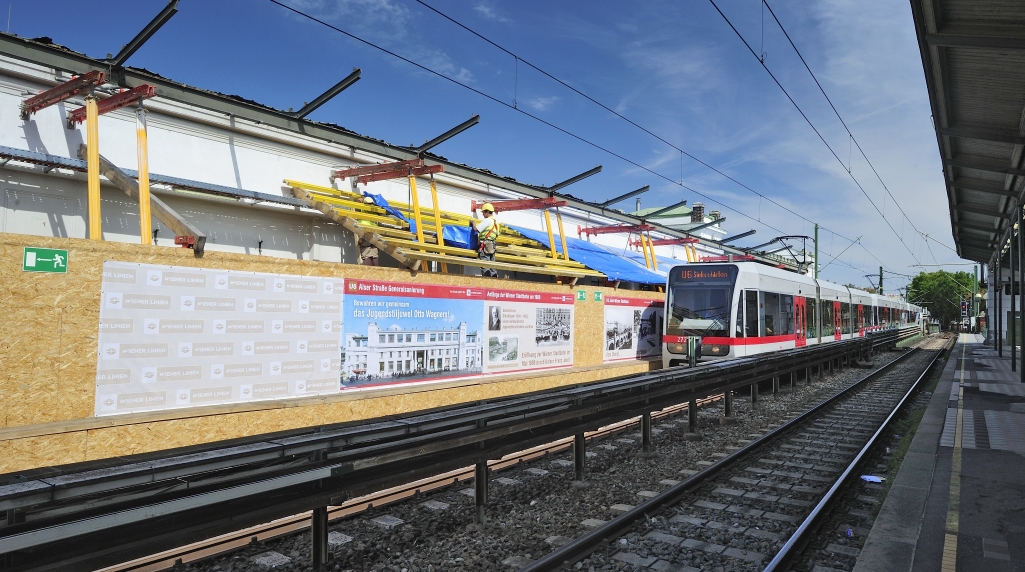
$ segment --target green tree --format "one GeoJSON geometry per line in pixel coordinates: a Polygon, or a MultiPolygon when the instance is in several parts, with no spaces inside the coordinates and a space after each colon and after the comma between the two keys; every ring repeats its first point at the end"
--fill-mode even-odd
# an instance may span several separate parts
{"type": "Polygon", "coordinates": [[[926,307],[932,316],[936,319],[945,327],[949,325],[951,321],[961,321],[960,303],[964,300],[971,301],[972,294],[973,278],[972,274],[961,271],[953,273],[940,270],[935,272],[921,273],[915,276],[908,287],[908,299],[911,303],[926,307]]]}

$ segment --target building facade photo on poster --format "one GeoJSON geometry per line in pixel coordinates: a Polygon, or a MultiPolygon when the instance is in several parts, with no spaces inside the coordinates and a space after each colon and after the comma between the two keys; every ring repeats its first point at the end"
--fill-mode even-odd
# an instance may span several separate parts
{"type": "Polygon", "coordinates": [[[604,361],[608,362],[625,360],[648,359],[661,356],[661,334],[664,316],[664,302],[659,300],[650,300],[612,296],[605,296],[604,303],[604,361]]]}
{"type": "Polygon", "coordinates": [[[573,366],[573,320],[574,298],[571,294],[562,294],[509,290],[487,289],[485,293],[486,316],[485,321],[487,326],[484,368],[487,373],[500,373],[573,366]]]}
{"type": "Polygon", "coordinates": [[[103,267],[99,328],[95,415],[103,415],[335,393],[339,392],[342,283],[339,279],[125,263],[106,261],[103,267]]]}
{"type": "Polygon", "coordinates": [[[400,283],[350,279],[345,282],[342,384],[344,389],[355,389],[402,383],[411,383],[482,375],[484,289],[476,288],[400,283]]]}

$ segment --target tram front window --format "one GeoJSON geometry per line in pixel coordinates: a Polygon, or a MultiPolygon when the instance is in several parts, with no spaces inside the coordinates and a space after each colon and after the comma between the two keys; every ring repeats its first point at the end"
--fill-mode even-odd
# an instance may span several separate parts
{"type": "Polygon", "coordinates": [[[735,266],[717,266],[695,269],[684,267],[676,267],[671,270],[668,295],[668,304],[669,314],[666,326],[668,335],[714,337],[729,337],[730,314],[733,288],[737,272],[735,266]]]}

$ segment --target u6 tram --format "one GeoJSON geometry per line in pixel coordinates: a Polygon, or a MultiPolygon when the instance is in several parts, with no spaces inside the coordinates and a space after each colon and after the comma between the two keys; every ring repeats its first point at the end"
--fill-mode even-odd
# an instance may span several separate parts
{"type": "Polygon", "coordinates": [[[898,299],[869,293],[753,262],[693,264],[672,267],[669,271],[663,337],[663,368],[688,364],[687,337],[699,337],[697,358],[732,358],[865,336],[868,332],[924,323],[923,309],[898,299]]]}

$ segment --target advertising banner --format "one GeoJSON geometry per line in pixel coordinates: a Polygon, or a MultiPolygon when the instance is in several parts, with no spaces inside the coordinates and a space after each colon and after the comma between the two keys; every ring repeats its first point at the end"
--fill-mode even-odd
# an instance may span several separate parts
{"type": "Polygon", "coordinates": [[[574,295],[568,292],[564,294],[510,290],[488,289],[485,294],[486,315],[485,372],[490,373],[508,373],[520,371],[573,366],[573,329],[574,295]]]}
{"type": "Polygon", "coordinates": [[[400,383],[433,381],[482,375],[482,361],[483,289],[454,286],[414,284],[351,279],[346,281],[344,304],[343,363],[342,377],[343,389],[357,389],[400,383]]]}
{"type": "Polygon", "coordinates": [[[338,279],[109,262],[104,262],[101,292],[95,415],[103,415],[332,393],[339,392],[342,281],[338,279]]]}
{"type": "Polygon", "coordinates": [[[661,357],[661,335],[664,317],[664,302],[660,300],[649,300],[606,295],[604,302],[605,335],[604,340],[604,362],[658,358],[661,357]]]}

